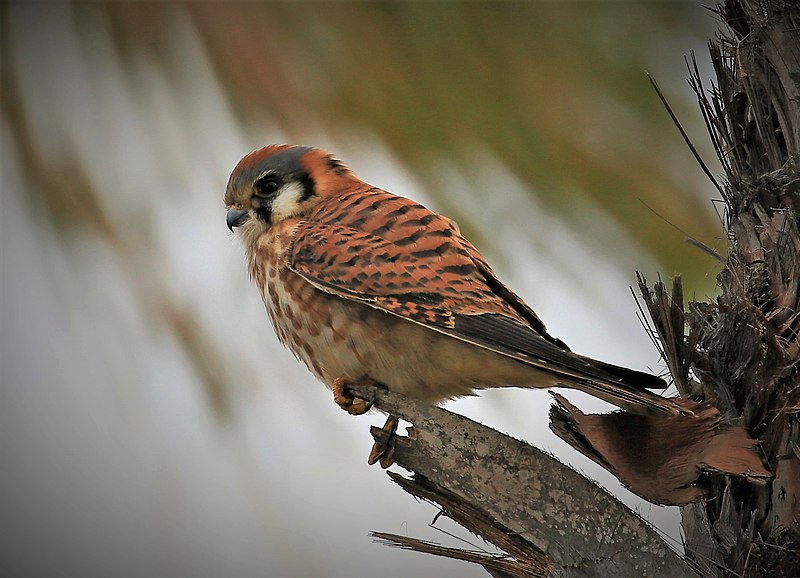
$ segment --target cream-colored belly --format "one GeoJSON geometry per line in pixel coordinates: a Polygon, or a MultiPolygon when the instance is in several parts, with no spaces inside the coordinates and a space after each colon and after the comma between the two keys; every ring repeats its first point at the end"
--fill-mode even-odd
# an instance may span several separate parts
{"type": "Polygon", "coordinates": [[[318,290],[294,274],[272,275],[263,297],[278,338],[329,388],[334,380],[340,377],[355,381],[371,378],[385,385],[391,390],[423,400],[433,402],[470,394],[476,389],[508,385],[548,387],[553,381],[529,366],[360,303],[349,301],[318,290]]]}

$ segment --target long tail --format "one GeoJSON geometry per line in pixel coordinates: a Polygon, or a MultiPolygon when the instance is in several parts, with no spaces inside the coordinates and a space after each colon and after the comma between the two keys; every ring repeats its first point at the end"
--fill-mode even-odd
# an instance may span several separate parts
{"type": "Polygon", "coordinates": [[[559,380],[560,385],[582,391],[633,413],[649,415],[655,414],[666,415],[683,415],[692,413],[671,400],[651,392],[646,388],[657,389],[663,389],[667,387],[667,383],[660,378],[653,375],[580,356],[584,360],[603,372],[609,374],[610,379],[606,380],[590,376],[571,376],[567,379],[559,380]]]}

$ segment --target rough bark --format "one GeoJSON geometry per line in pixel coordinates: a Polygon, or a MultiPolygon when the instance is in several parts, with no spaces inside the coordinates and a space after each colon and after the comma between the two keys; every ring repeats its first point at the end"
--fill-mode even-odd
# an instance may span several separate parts
{"type": "MultiPolygon", "coordinates": [[[[459,415],[397,394],[374,388],[359,387],[352,390],[360,397],[374,400],[375,407],[411,422],[413,426],[408,437],[397,436],[394,463],[416,473],[413,480],[401,482],[402,487],[416,495],[439,503],[449,516],[507,553],[506,566],[501,569],[507,576],[693,576],[692,571],[647,523],[598,485],[542,451],[459,415]]],[[[496,559],[478,559],[403,537],[377,534],[395,545],[476,562],[496,571],[496,559]]]]}
{"type": "Polygon", "coordinates": [[[708,575],[793,576],[800,572],[800,356],[798,297],[800,274],[800,6],[798,2],[734,0],[717,7],[728,28],[710,46],[717,84],[706,91],[695,67],[691,80],[726,175],[718,187],[725,203],[730,245],[724,268],[717,278],[720,294],[714,303],[689,303],[684,334],[682,298],[678,279],[671,299],[659,283],[653,293],[644,291],[672,373],[681,393],[712,402],[730,422],[744,426],[761,444],[764,458],[775,480],[762,486],[720,475],[709,475],[704,484],[711,499],[682,510],[687,552],[708,575]]]}

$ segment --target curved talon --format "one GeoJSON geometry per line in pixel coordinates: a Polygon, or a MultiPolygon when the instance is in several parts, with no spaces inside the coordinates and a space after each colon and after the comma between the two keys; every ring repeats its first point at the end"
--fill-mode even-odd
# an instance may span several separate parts
{"type": "MultiPolygon", "coordinates": [[[[370,430],[375,440],[368,458],[368,464],[373,465],[379,461],[382,468],[386,469],[394,463],[393,459],[395,448],[395,435],[399,422],[399,418],[390,414],[383,427],[379,428],[372,426],[370,430]]],[[[331,384],[334,400],[340,407],[352,415],[361,415],[371,409],[373,402],[355,395],[350,391],[350,387],[360,385],[367,385],[381,387],[386,387],[368,377],[358,381],[352,381],[342,377],[337,377],[331,384]]]]}
{"type": "Polygon", "coordinates": [[[382,428],[371,427],[371,432],[375,440],[368,458],[368,464],[373,465],[379,461],[382,468],[386,469],[394,463],[393,458],[395,450],[395,435],[399,422],[399,418],[390,414],[382,428]]]}
{"type": "Polygon", "coordinates": [[[341,377],[334,379],[332,384],[332,388],[334,400],[340,407],[352,415],[360,415],[365,413],[371,409],[372,405],[372,401],[354,396],[349,390],[349,386],[356,385],[378,385],[377,382],[368,379],[358,382],[354,382],[341,377]]]}

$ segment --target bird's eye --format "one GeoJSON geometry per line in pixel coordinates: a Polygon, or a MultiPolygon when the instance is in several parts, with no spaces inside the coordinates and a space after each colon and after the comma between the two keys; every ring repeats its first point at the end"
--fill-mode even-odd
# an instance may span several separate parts
{"type": "Polygon", "coordinates": [[[268,197],[274,195],[280,187],[280,183],[276,179],[269,177],[265,177],[255,182],[255,193],[256,195],[268,197]]]}

